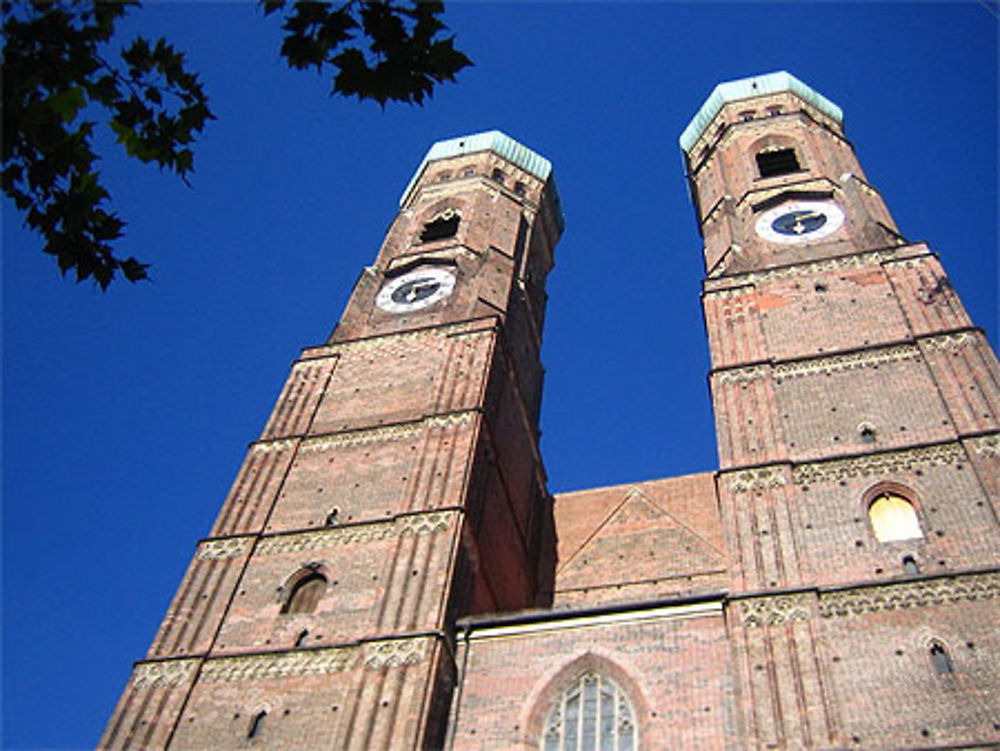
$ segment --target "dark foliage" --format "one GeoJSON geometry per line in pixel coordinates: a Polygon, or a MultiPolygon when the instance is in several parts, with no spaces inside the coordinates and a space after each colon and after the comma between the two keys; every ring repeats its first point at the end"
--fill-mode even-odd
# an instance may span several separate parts
{"type": "Polygon", "coordinates": [[[274,0],[260,0],[265,14],[282,13],[286,35],[280,50],[289,66],[298,69],[314,67],[318,70],[329,64],[334,70],[332,93],[377,101],[381,105],[393,101],[421,104],[432,95],[435,84],[454,80],[456,74],[472,63],[465,55],[454,48],[453,37],[439,37],[447,28],[438,18],[444,9],[443,3],[436,0],[349,0],[339,3],[274,0]]]}
{"type": "MultiPolygon", "coordinates": [[[[107,50],[117,21],[139,2],[75,2],[69,0],[2,1],[3,43],[3,189],[23,215],[27,225],[42,236],[44,252],[54,255],[63,274],[73,271],[78,281],[92,278],[103,290],[119,274],[133,282],[147,278],[147,264],[117,255],[112,243],[121,238],[125,223],[109,209],[110,195],[102,184],[91,142],[98,121],[106,122],[128,155],[176,173],[186,184],[193,167],[192,143],[213,116],[200,81],[185,68],[183,55],[163,39],[152,41],[137,36],[113,58],[107,50]]],[[[373,100],[424,103],[437,83],[454,80],[455,73],[472,63],[454,48],[452,37],[441,38],[443,4],[437,1],[349,0],[340,4],[262,0],[264,14],[282,13],[286,34],[280,51],[291,68],[334,66],[333,93],[373,100]]]]}
{"type": "Polygon", "coordinates": [[[42,235],[44,252],[54,255],[63,274],[74,270],[78,282],[92,277],[103,290],[119,273],[132,282],[147,278],[147,266],[133,257],[121,258],[110,244],[121,237],[125,223],[107,207],[111,196],[102,184],[92,140],[97,119],[105,120],[129,155],[175,172],[185,181],[193,168],[192,141],[212,116],[197,76],[185,70],[183,56],[162,38],[152,42],[138,36],[121,50],[117,60],[105,55],[116,21],[138,2],[82,3],[39,1],[27,3],[3,2],[3,189],[24,215],[27,225],[42,235]]]}

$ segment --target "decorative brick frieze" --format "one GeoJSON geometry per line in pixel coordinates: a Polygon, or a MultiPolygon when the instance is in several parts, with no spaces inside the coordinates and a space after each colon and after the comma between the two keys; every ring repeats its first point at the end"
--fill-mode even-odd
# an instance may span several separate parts
{"type": "Polygon", "coordinates": [[[861,456],[843,459],[802,464],[793,468],[793,479],[795,484],[799,485],[838,481],[861,476],[882,476],[926,467],[957,463],[968,458],[960,443],[947,443],[937,445],[861,456]]]}
{"type": "Polygon", "coordinates": [[[280,451],[289,450],[295,447],[297,439],[293,438],[282,438],[280,439],[266,439],[255,442],[248,450],[253,454],[263,454],[280,451]]]}
{"type": "Polygon", "coordinates": [[[254,538],[250,536],[245,536],[202,541],[195,556],[199,559],[206,560],[239,557],[249,551],[254,538]]]}
{"type": "Polygon", "coordinates": [[[335,546],[376,541],[410,533],[419,534],[427,534],[448,527],[459,512],[455,510],[405,515],[391,521],[362,524],[289,534],[264,537],[257,547],[258,554],[267,555],[323,549],[335,546]]]}
{"type": "Polygon", "coordinates": [[[133,689],[140,690],[181,685],[193,677],[201,660],[196,658],[183,659],[141,663],[136,666],[133,675],[133,689]]]}
{"type": "Polygon", "coordinates": [[[970,442],[973,450],[977,455],[986,456],[1000,456],[1000,434],[995,434],[972,439],[970,442]]]}
{"type": "Polygon", "coordinates": [[[421,420],[325,435],[303,440],[301,447],[302,452],[321,451],[344,447],[369,444],[411,438],[419,434],[424,428],[451,428],[469,423],[478,412],[474,409],[465,411],[433,416],[421,420]]]}
{"type": "Polygon", "coordinates": [[[766,626],[781,625],[796,621],[805,621],[813,616],[813,604],[816,598],[812,593],[797,593],[740,600],[740,615],[742,624],[746,627],[751,628],[766,626]]]}
{"type": "Polygon", "coordinates": [[[492,326],[492,322],[472,320],[434,327],[412,330],[336,343],[323,348],[308,349],[309,354],[322,352],[325,357],[350,352],[381,352],[390,353],[404,345],[415,341],[431,339],[443,339],[457,334],[468,333],[480,330],[489,330],[492,326]]]}
{"type": "Polygon", "coordinates": [[[359,647],[351,645],[319,650],[299,651],[217,658],[206,661],[200,675],[200,681],[210,681],[239,682],[297,676],[326,674],[344,671],[354,665],[360,652],[359,647]]]}
{"type": "Polygon", "coordinates": [[[981,574],[863,587],[820,594],[819,615],[826,618],[917,607],[924,607],[965,601],[984,600],[1000,597],[1000,571],[981,574]]]}
{"type": "Polygon", "coordinates": [[[727,475],[729,490],[734,493],[743,493],[757,491],[784,486],[787,482],[785,469],[778,467],[765,467],[763,468],[750,469],[727,475]]]}
{"type": "Polygon", "coordinates": [[[385,667],[399,667],[417,664],[421,662],[426,658],[431,637],[416,637],[365,643],[362,648],[362,659],[366,668],[370,670],[379,670],[385,667]]]}
{"type": "Polygon", "coordinates": [[[806,276],[814,276],[824,272],[872,266],[897,258],[907,249],[903,247],[895,248],[890,247],[876,250],[836,257],[827,260],[796,264],[776,268],[733,275],[725,278],[724,283],[728,286],[766,283],[777,279],[806,276]]]}
{"type": "Polygon", "coordinates": [[[970,331],[953,333],[929,337],[921,339],[920,342],[931,349],[938,350],[953,350],[962,347],[976,344],[976,337],[974,333],[970,331]]]}
{"type": "Polygon", "coordinates": [[[321,451],[343,447],[375,443],[392,440],[398,440],[412,437],[418,434],[422,428],[423,421],[410,422],[360,430],[355,430],[342,433],[330,434],[304,440],[301,447],[302,452],[321,451]]]}
{"type": "Polygon", "coordinates": [[[756,380],[766,377],[768,370],[765,366],[753,366],[722,371],[718,375],[718,380],[720,384],[733,383],[743,383],[756,380]]]}
{"type": "Polygon", "coordinates": [[[824,374],[877,366],[883,364],[918,359],[922,356],[918,347],[906,344],[877,349],[860,351],[851,353],[776,364],[772,370],[775,379],[807,375],[824,374]]]}

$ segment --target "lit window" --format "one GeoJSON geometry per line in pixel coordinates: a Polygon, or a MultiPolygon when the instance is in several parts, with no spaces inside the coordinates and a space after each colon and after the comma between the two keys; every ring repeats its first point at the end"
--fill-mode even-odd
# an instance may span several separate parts
{"type": "Polygon", "coordinates": [[[540,747],[541,751],[637,751],[636,729],[632,707],[623,691],[612,681],[597,673],[587,672],[579,678],[557,698],[545,721],[540,747]]]}
{"type": "Polygon", "coordinates": [[[296,583],[281,612],[288,614],[310,613],[314,611],[319,600],[326,587],[327,581],[325,577],[318,573],[312,573],[302,578],[296,583]]]}
{"type": "Polygon", "coordinates": [[[879,542],[888,542],[921,538],[923,535],[917,515],[912,504],[900,495],[886,492],[877,496],[869,507],[869,516],[873,531],[879,542]]]}
{"type": "Polygon", "coordinates": [[[794,149],[770,147],[759,152],[756,156],[760,177],[765,178],[788,174],[800,171],[800,167],[794,149]]]}
{"type": "Polygon", "coordinates": [[[932,665],[936,674],[941,675],[953,673],[953,666],[950,658],[944,647],[938,643],[934,643],[930,649],[930,657],[932,665]]]}
{"type": "Polygon", "coordinates": [[[460,220],[460,215],[456,212],[451,210],[447,210],[433,219],[425,225],[420,237],[421,242],[428,242],[448,238],[454,236],[457,232],[460,220]]]}

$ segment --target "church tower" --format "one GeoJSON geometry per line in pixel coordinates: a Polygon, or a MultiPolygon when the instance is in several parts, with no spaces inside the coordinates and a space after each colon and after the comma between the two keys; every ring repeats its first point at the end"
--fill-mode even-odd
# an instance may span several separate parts
{"type": "Polygon", "coordinates": [[[901,235],[876,187],[869,183],[844,132],[841,109],[785,72],[719,84],[681,137],[706,263],[703,302],[712,362],[710,380],[720,459],[717,488],[731,571],[727,607],[736,664],[732,665],[747,748],[991,748],[1000,738],[998,609],[985,603],[999,594],[1000,370],[981,330],[973,326],[935,254],[901,235]]]}
{"type": "Polygon", "coordinates": [[[247,748],[334,750],[441,748],[456,674],[452,624],[461,616],[544,605],[554,554],[551,504],[538,448],[538,415],[543,373],[539,357],[546,279],[563,223],[550,162],[496,130],[434,144],[409,184],[374,265],[363,271],[340,322],[326,344],[306,349],[296,362],[262,435],[252,445],[209,536],[197,545],[191,564],[145,659],[137,663],[99,748],[141,751],[247,748]]]}
{"type": "Polygon", "coordinates": [[[496,131],[434,144],[409,185],[374,265],[364,270],[331,339],[298,359],[259,440],[254,441],[209,536],[202,541],[146,658],[138,662],[99,747],[108,751],[203,751],[207,749],[529,751],[913,751],[1000,748],[1000,369],[982,331],[972,324],[935,253],[904,236],[855,156],[838,107],[788,73],[773,73],[718,85],[681,137],[689,187],[705,248],[704,304],[719,455],[717,471],[548,495],[537,441],[545,281],[563,224],[550,162],[496,131]]]}

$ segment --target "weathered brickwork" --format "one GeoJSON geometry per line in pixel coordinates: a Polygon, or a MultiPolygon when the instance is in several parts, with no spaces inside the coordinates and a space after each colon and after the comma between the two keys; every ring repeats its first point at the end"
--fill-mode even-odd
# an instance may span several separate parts
{"type": "Polygon", "coordinates": [[[1000,364],[927,245],[905,241],[854,155],[837,107],[784,73],[720,86],[681,138],[707,264],[702,297],[712,367],[709,375],[720,461],[718,471],[549,495],[539,445],[545,282],[563,223],[548,162],[498,133],[437,143],[410,185],[373,266],[365,269],[329,342],[303,350],[258,441],[252,444],[208,538],[201,541],[145,660],[137,663],[99,748],[151,751],[221,749],[601,751],[610,748],[675,751],[1000,749],[1000,364]],[[450,293],[433,279],[453,277],[450,293]]]}
{"type": "Polygon", "coordinates": [[[729,749],[737,738],[734,717],[733,693],[729,675],[729,651],[724,622],[717,608],[677,609],[676,613],[652,617],[635,612],[630,620],[607,623],[583,618],[571,623],[554,622],[505,634],[503,628],[472,630],[472,639],[460,647],[459,660],[462,671],[461,693],[453,711],[451,747],[457,751],[539,748],[546,717],[563,690],[584,672],[597,671],[618,683],[631,705],[641,749],[729,749]]]}
{"type": "Polygon", "coordinates": [[[713,475],[705,474],[556,495],[555,516],[559,535],[558,562],[555,573],[553,605],[558,608],[602,606],[724,591],[728,583],[724,542],[716,503],[713,475]]]}

